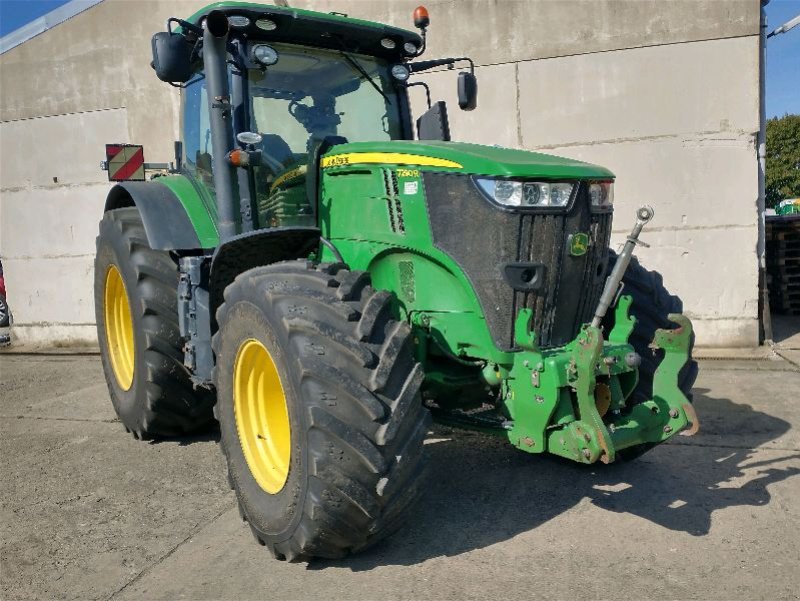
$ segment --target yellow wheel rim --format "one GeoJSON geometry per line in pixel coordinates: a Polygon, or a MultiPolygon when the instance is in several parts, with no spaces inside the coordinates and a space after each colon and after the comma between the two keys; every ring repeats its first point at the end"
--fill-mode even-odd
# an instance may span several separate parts
{"type": "Polygon", "coordinates": [[[135,352],[133,322],[127,292],[119,270],[113,264],[108,270],[106,275],[104,295],[104,317],[107,347],[112,368],[118,384],[120,388],[126,391],[130,389],[133,383],[135,352]]]}
{"type": "Polygon", "coordinates": [[[254,339],[248,339],[240,346],[235,359],[233,378],[233,390],[234,412],[238,435],[242,450],[251,473],[260,487],[268,493],[275,494],[283,488],[288,477],[291,453],[291,431],[287,403],[283,387],[274,361],[262,343],[254,339]]]}

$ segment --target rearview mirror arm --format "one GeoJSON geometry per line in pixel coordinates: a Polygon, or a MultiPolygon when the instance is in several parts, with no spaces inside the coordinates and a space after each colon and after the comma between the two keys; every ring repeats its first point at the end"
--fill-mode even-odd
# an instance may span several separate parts
{"type": "Polygon", "coordinates": [[[474,62],[469,57],[460,57],[458,58],[449,58],[435,59],[413,63],[409,63],[407,66],[412,73],[420,72],[441,66],[448,66],[450,69],[457,62],[465,61],[469,63],[470,67],[470,71],[474,76],[474,62]]]}
{"type": "Polygon", "coordinates": [[[425,82],[419,81],[420,82],[407,83],[405,87],[419,86],[424,87],[426,94],[427,106],[429,110],[432,106],[431,101],[430,88],[425,82]]]}
{"type": "Polygon", "coordinates": [[[174,17],[170,17],[167,21],[167,31],[172,34],[172,23],[176,23],[182,28],[200,37],[204,36],[203,35],[203,29],[185,20],[174,17]]]}

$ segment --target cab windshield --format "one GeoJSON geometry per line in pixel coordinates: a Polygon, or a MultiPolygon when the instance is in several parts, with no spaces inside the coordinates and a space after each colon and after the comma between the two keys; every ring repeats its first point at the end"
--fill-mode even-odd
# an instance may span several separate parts
{"type": "Polygon", "coordinates": [[[386,141],[403,137],[399,99],[387,63],[370,56],[292,45],[272,44],[279,60],[272,66],[248,69],[248,89],[250,100],[250,130],[263,136],[261,166],[256,169],[256,194],[259,210],[268,225],[286,225],[303,222],[302,216],[311,211],[305,200],[305,190],[296,192],[296,203],[277,211],[269,197],[285,205],[287,187],[299,188],[309,160],[318,145],[328,136],[338,136],[350,142],[365,141],[386,141]]]}

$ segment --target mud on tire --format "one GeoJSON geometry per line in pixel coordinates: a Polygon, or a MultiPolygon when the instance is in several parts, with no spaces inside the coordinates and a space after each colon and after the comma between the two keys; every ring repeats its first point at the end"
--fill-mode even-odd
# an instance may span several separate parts
{"type": "Polygon", "coordinates": [[[177,293],[178,275],[176,263],[167,251],[153,250],[150,246],[138,211],[134,206],[106,212],[100,224],[95,263],[95,309],[102,363],[113,406],[125,428],[141,439],[163,436],[178,436],[207,428],[213,417],[214,396],[209,390],[194,390],[187,371],[183,365],[182,341],[179,330],[177,311],[177,293]],[[111,266],[115,266],[121,275],[128,296],[134,332],[134,365],[133,382],[128,390],[121,389],[110,362],[104,311],[106,277],[111,266]]]}
{"type": "Polygon", "coordinates": [[[225,300],[217,312],[218,329],[213,342],[217,360],[215,375],[218,394],[217,414],[221,429],[221,446],[227,460],[229,480],[236,493],[242,518],[247,521],[258,542],[266,546],[278,560],[305,561],[313,557],[336,558],[365,548],[395,531],[417,496],[423,462],[423,444],[428,417],[418,392],[425,373],[413,357],[410,326],[391,317],[391,294],[372,289],[368,273],[347,271],[340,265],[315,265],[306,261],[290,261],[252,269],[242,274],[225,290],[225,300]],[[271,495],[259,486],[248,467],[237,432],[232,383],[237,352],[248,339],[255,339],[267,349],[280,376],[291,427],[291,453],[288,476],[282,488],[271,495]]]}

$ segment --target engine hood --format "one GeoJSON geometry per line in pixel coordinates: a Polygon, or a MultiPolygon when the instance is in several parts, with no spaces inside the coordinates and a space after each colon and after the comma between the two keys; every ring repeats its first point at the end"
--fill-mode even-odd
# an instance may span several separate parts
{"type": "Polygon", "coordinates": [[[397,140],[385,142],[362,142],[337,145],[322,157],[323,169],[334,169],[356,164],[375,164],[398,165],[423,168],[427,171],[441,171],[504,177],[559,179],[564,178],[613,178],[614,174],[606,168],[575,160],[546,154],[527,151],[459,142],[397,140]]]}

